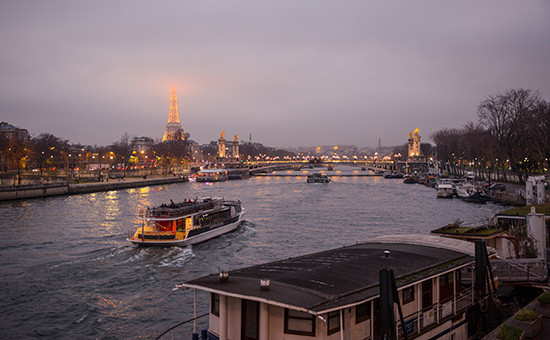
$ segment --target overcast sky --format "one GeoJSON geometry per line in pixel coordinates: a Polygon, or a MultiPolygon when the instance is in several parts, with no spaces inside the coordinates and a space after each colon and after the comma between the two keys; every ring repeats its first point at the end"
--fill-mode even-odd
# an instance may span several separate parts
{"type": "Polygon", "coordinates": [[[282,1],[182,1],[4,1],[0,1],[0,120],[28,130],[34,136],[47,132],[76,143],[107,145],[117,140],[126,132],[133,136],[162,137],[168,117],[170,86],[177,85],[181,124],[196,142],[205,143],[217,139],[223,129],[229,138],[236,134],[272,146],[310,146],[322,144],[355,144],[361,146],[376,146],[380,137],[383,145],[404,144],[410,129],[419,128],[425,142],[436,130],[461,126],[476,119],[476,107],[486,96],[508,89],[522,87],[540,91],[543,98],[550,99],[550,1],[387,1],[282,1]]]}

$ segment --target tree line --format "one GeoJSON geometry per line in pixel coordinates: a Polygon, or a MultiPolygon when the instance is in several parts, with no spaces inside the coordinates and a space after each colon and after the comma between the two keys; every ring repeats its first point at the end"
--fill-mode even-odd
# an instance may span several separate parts
{"type": "Polygon", "coordinates": [[[470,168],[477,169],[482,173],[496,172],[497,176],[502,175],[506,181],[506,173],[514,173],[523,184],[529,174],[546,174],[549,168],[550,148],[550,102],[542,98],[539,92],[528,89],[518,88],[487,96],[479,105],[477,109],[478,122],[468,122],[463,128],[448,128],[437,131],[431,137],[436,145],[437,157],[445,171],[454,172],[459,168],[470,168]]]}
{"type": "Polygon", "coordinates": [[[126,175],[126,171],[130,168],[161,168],[164,174],[170,172],[174,167],[185,164],[191,157],[189,143],[185,141],[157,143],[152,145],[147,151],[143,152],[136,151],[135,145],[128,133],[123,134],[120,139],[107,146],[95,146],[75,144],[49,133],[43,133],[35,137],[29,138],[19,138],[0,135],[0,169],[1,173],[16,172],[19,176],[20,183],[22,171],[33,171],[35,175],[62,176],[68,176],[76,171],[81,173],[86,171],[90,164],[97,164],[98,168],[118,170],[126,175]]]}

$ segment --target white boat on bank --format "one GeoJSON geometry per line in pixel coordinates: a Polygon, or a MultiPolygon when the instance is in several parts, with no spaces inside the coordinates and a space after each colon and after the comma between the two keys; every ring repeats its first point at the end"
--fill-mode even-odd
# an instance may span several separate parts
{"type": "Polygon", "coordinates": [[[469,183],[461,183],[456,185],[455,189],[457,197],[465,201],[475,203],[485,203],[491,199],[481,191],[476,188],[473,184],[469,183]]]}
{"type": "Polygon", "coordinates": [[[449,181],[445,182],[443,182],[437,183],[435,187],[437,191],[436,192],[436,196],[439,198],[452,198],[455,193],[455,185],[449,181]]]}
{"type": "Polygon", "coordinates": [[[133,234],[128,237],[128,241],[141,246],[186,246],[206,241],[232,231],[238,227],[245,212],[241,207],[241,201],[226,201],[220,198],[204,198],[202,199],[189,200],[179,203],[164,204],[158,207],[148,208],[140,219],[144,223],[133,234]]]}

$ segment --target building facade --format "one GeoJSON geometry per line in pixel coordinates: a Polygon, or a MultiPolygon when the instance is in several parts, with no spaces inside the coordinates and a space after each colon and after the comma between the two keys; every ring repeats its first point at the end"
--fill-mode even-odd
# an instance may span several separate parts
{"type": "Polygon", "coordinates": [[[6,122],[0,122],[0,136],[5,137],[9,140],[17,139],[19,141],[24,141],[29,139],[29,134],[27,130],[25,129],[18,128],[6,122]]]}

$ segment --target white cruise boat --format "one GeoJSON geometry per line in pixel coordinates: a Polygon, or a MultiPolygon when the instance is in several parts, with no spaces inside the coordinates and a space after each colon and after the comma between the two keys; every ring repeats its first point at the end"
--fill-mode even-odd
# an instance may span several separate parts
{"type": "Polygon", "coordinates": [[[206,169],[198,172],[196,176],[196,182],[218,182],[227,181],[228,179],[228,171],[224,169],[206,169]]]}
{"type": "Polygon", "coordinates": [[[328,183],[331,181],[329,176],[327,174],[319,173],[314,173],[307,176],[307,183],[328,183]]]}
{"type": "Polygon", "coordinates": [[[436,196],[439,198],[452,198],[455,193],[455,185],[449,181],[445,181],[447,182],[441,182],[437,183],[435,187],[437,191],[436,192],[436,196]]]}
{"type": "Polygon", "coordinates": [[[220,198],[204,198],[184,201],[179,203],[164,204],[158,207],[148,208],[140,218],[144,223],[133,234],[128,236],[128,241],[141,246],[186,246],[202,242],[229,232],[235,230],[239,225],[245,212],[241,207],[241,201],[226,201],[220,198]]]}

